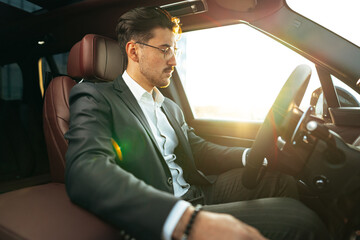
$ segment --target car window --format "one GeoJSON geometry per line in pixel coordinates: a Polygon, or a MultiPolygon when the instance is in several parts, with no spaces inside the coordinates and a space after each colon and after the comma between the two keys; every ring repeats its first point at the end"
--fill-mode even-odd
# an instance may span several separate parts
{"type": "Polygon", "coordinates": [[[44,94],[44,90],[47,86],[53,77],[55,77],[58,75],[66,75],[67,73],[67,61],[69,53],[70,52],[64,52],[66,53],[61,53],[49,56],[48,58],[43,57],[39,59],[38,65],[39,71],[39,83],[42,94],[43,95],[44,94]],[[50,67],[51,63],[47,60],[53,60],[53,68],[50,67]]]}
{"type": "Polygon", "coordinates": [[[340,1],[330,0],[286,0],[286,3],[295,11],[314,21],[338,34],[344,37],[355,44],[360,46],[360,31],[354,30],[359,28],[359,18],[360,0],[344,0],[340,1]]]}
{"type": "MultiPolygon", "coordinates": [[[[350,87],[343,82],[331,74],[331,78],[336,91],[340,107],[360,107],[360,95],[350,87]]],[[[315,109],[315,114],[317,117],[322,118],[327,121],[331,121],[326,100],[322,91],[322,89],[316,89],[317,94],[314,94],[314,95],[316,99],[314,103],[315,109]]]]}
{"type": "Polygon", "coordinates": [[[12,63],[14,64],[3,65],[5,66],[0,66],[0,72],[1,70],[0,79],[0,95],[1,99],[6,100],[21,100],[23,95],[23,79],[21,70],[18,64],[16,63],[12,63]]]}
{"type": "Polygon", "coordinates": [[[266,115],[281,88],[295,67],[300,64],[306,64],[313,68],[312,78],[300,108],[307,108],[310,104],[311,92],[320,86],[314,64],[276,41],[245,24],[236,24],[238,25],[227,26],[184,33],[178,43],[178,47],[183,51],[177,62],[177,68],[195,118],[200,119],[255,121],[262,121],[266,115]]]}
{"type": "Polygon", "coordinates": [[[23,0],[0,0],[0,2],[11,5],[13,7],[23,10],[27,12],[32,13],[41,9],[39,6],[29,1],[23,0]]]}
{"type": "MultiPolygon", "coordinates": [[[[350,87],[343,82],[337,78],[335,76],[331,75],[332,80],[334,85],[336,89],[341,89],[350,97],[354,99],[354,101],[356,101],[360,103],[360,97],[359,93],[358,93],[350,87]]],[[[347,99],[339,99],[340,103],[340,107],[341,106],[342,100],[344,100],[344,102],[345,104],[342,105],[344,105],[346,104],[346,100],[347,99]]],[[[338,91],[338,97],[340,98],[341,96],[338,91]]],[[[357,105],[356,107],[358,107],[357,105]]]]}

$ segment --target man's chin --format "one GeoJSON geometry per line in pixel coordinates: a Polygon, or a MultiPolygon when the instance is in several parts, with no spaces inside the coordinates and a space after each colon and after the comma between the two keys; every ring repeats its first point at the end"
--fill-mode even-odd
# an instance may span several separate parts
{"type": "Polygon", "coordinates": [[[159,86],[157,87],[161,88],[165,88],[169,86],[171,82],[170,79],[170,77],[165,80],[167,81],[165,81],[159,86]]]}

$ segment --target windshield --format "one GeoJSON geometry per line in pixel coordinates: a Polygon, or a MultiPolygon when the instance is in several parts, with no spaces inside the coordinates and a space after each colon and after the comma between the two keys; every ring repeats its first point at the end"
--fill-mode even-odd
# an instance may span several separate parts
{"type": "Polygon", "coordinates": [[[359,12],[360,10],[360,0],[315,0],[286,0],[286,1],[290,8],[304,16],[312,20],[334,32],[339,35],[345,38],[360,47],[360,30],[359,32],[360,24],[359,12]]]}

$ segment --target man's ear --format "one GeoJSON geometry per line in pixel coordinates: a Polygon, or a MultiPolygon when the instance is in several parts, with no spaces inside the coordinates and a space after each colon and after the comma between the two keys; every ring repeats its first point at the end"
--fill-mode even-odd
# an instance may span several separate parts
{"type": "Polygon", "coordinates": [[[138,62],[139,60],[138,53],[138,49],[135,43],[136,42],[130,41],[126,44],[126,52],[129,59],[130,61],[130,59],[135,62],[138,62]]]}

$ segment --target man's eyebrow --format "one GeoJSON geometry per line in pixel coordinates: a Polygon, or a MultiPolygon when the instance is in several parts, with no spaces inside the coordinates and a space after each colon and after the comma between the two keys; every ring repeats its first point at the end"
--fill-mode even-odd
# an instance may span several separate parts
{"type": "Polygon", "coordinates": [[[171,45],[167,44],[163,44],[159,46],[166,47],[173,47],[171,45]]]}

